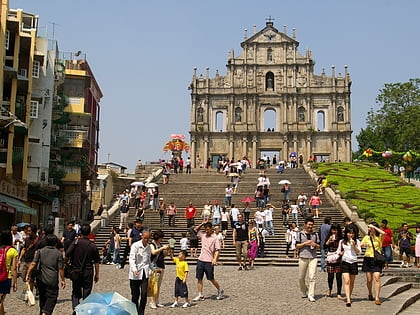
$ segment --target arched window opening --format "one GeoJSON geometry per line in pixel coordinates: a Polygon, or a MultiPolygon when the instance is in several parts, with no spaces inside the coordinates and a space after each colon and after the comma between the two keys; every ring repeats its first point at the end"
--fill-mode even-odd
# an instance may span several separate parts
{"type": "Polygon", "coordinates": [[[298,108],[298,121],[301,122],[305,122],[305,108],[302,106],[298,108]]]}
{"type": "Polygon", "coordinates": [[[200,106],[197,110],[196,115],[197,116],[196,119],[197,122],[203,122],[204,120],[204,109],[201,107],[200,106]]]}
{"type": "Polygon", "coordinates": [[[318,111],[317,114],[317,130],[320,131],[324,131],[325,129],[325,113],[322,111],[318,111]]]}
{"type": "Polygon", "coordinates": [[[241,122],[242,120],[242,109],[240,107],[236,107],[238,108],[235,108],[235,122],[241,122]]]}
{"type": "Polygon", "coordinates": [[[268,72],[266,75],[266,90],[274,90],[274,74],[272,72],[268,72]]]}
{"type": "Polygon", "coordinates": [[[274,109],[270,108],[264,111],[264,122],[263,131],[276,131],[275,126],[276,128],[276,112],[274,109]]]}
{"type": "Polygon", "coordinates": [[[339,106],[337,110],[337,121],[340,122],[344,122],[344,108],[341,106],[339,106]]]}
{"type": "Polygon", "coordinates": [[[273,51],[271,47],[270,46],[267,50],[267,62],[272,62],[273,60],[273,51]]]}
{"type": "Polygon", "coordinates": [[[219,131],[221,132],[225,131],[224,122],[224,116],[223,112],[219,111],[217,112],[216,113],[216,118],[215,123],[216,121],[215,130],[215,131],[219,131]]]}

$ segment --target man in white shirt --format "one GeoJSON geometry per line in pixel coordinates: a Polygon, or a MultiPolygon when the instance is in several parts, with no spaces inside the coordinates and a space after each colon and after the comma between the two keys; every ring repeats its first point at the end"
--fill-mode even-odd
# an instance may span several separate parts
{"type": "Polygon", "coordinates": [[[238,222],[238,216],[240,213],[238,208],[236,208],[234,204],[232,204],[232,208],[230,210],[230,214],[232,222],[232,226],[234,225],[236,225],[234,224],[238,222]]]}
{"type": "Polygon", "coordinates": [[[151,249],[148,243],[150,238],[150,232],[147,230],[143,230],[141,241],[136,242],[132,244],[130,252],[129,261],[129,275],[131,294],[132,298],[131,300],[136,306],[139,314],[144,314],[145,307],[147,303],[147,292],[148,282],[150,270],[150,263],[151,249]]]}
{"type": "Polygon", "coordinates": [[[266,209],[264,210],[265,218],[265,223],[267,231],[269,235],[274,235],[273,216],[273,212],[274,208],[270,203],[266,205],[266,209]]]}

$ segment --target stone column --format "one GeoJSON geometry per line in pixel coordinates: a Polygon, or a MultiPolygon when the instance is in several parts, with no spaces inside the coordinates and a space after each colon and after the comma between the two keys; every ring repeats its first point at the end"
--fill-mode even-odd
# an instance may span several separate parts
{"type": "MultiPolygon", "coordinates": [[[[247,142],[248,142],[247,138],[243,138],[242,141],[242,156],[247,156],[247,142]]],[[[239,157],[237,158],[241,158],[243,157],[239,157]]]]}
{"type": "Polygon", "coordinates": [[[257,166],[257,139],[255,135],[252,140],[252,159],[253,167],[256,168],[257,166]]]}
{"type": "MultiPolygon", "coordinates": [[[[229,139],[229,149],[228,156],[230,160],[233,156],[234,158],[234,141],[233,136],[230,136],[229,139]]],[[[236,156],[235,158],[237,158],[236,156]]]]}
{"type": "Polygon", "coordinates": [[[191,139],[191,147],[190,152],[191,164],[192,168],[196,168],[197,167],[196,162],[196,142],[195,137],[191,139]]]}
{"type": "Polygon", "coordinates": [[[289,160],[288,159],[288,154],[289,150],[287,136],[284,136],[283,141],[283,147],[284,149],[283,154],[283,158],[281,158],[285,161],[289,160]]]}
{"type": "Polygon", "coordinates": [[[338,156],[337,143],[337,139],[335,136],[332,140],[332,150],[333,156],[331,160],[329,161],[332,162],[338,161],[338,156]]]}
{"type": "Polygon", "coordinates": [[[311,155],[312,155],[311,148],[311,141],[310,137],[308,137],[306,143],[306,155],[307,153],[306,159],[308,160],[311,155]]]}
{"type": "Polygon", "coordinates": [[[208,137],[205,137],[203,143],[204,143],[203,158],[202,163],[205,165],[207,161],[208,157],[208,141],[209,143],[208,137]]]}

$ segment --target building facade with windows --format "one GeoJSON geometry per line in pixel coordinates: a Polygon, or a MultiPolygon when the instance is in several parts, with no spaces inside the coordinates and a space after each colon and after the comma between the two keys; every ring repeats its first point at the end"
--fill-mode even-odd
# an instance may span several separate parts
{"type": "MultiPolygon", "coordinates": [[[[329,76],[324,71],[318,75],[314,73],[315,62],[309,49],[303,56],[298,50],[299,43],[296,39],[295,28],[290,36],[285,28],[281,31],[275,28],[271,18],[259,33],[254,25],[253,35],[248,38],[246,30],[241,52],[237,57],[233,50],[229,52],[226,75],[220,75],[217,69],[215,76],[211,78],[207,67],[205,75],[198,75],[196,68],[189,89],[191,93],[190,143],[191,142],[191,157],[200,157],[201,161],[205,161],[210,157],[214,162],[220,155],[237,160],[247,155],[255,167],[256,161],[266,152],[278,152],[278,159],[288,161],[291,152],[302,154],[306,160],[314,156],[318,159],[334,161],[351,161],[351,128],[350,95],[351,79],[346,66],[343,73],[336,73],[334,65],[329,76]]],[[[192,158],[195,167],[196,158],[192,158]]]]}

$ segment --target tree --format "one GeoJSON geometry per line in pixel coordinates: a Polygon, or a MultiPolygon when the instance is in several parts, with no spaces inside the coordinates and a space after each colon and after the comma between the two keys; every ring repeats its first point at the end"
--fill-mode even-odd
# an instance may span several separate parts
{"type": "Polygon", "coordinates": [[[356,137],[359,144],[359,153],[362,153],[365,149],[369,147],[377,151],[389,149],[396,151],[406,151],[410,149],[419,153],[420,149],[420,79],[416,78],[404,83],[389,83],[384,85],[376,99],[376,103],[382,107],[375,112],[372,108],[368,113],[366,121],[367,127],[360,132],[356,137]]]}

